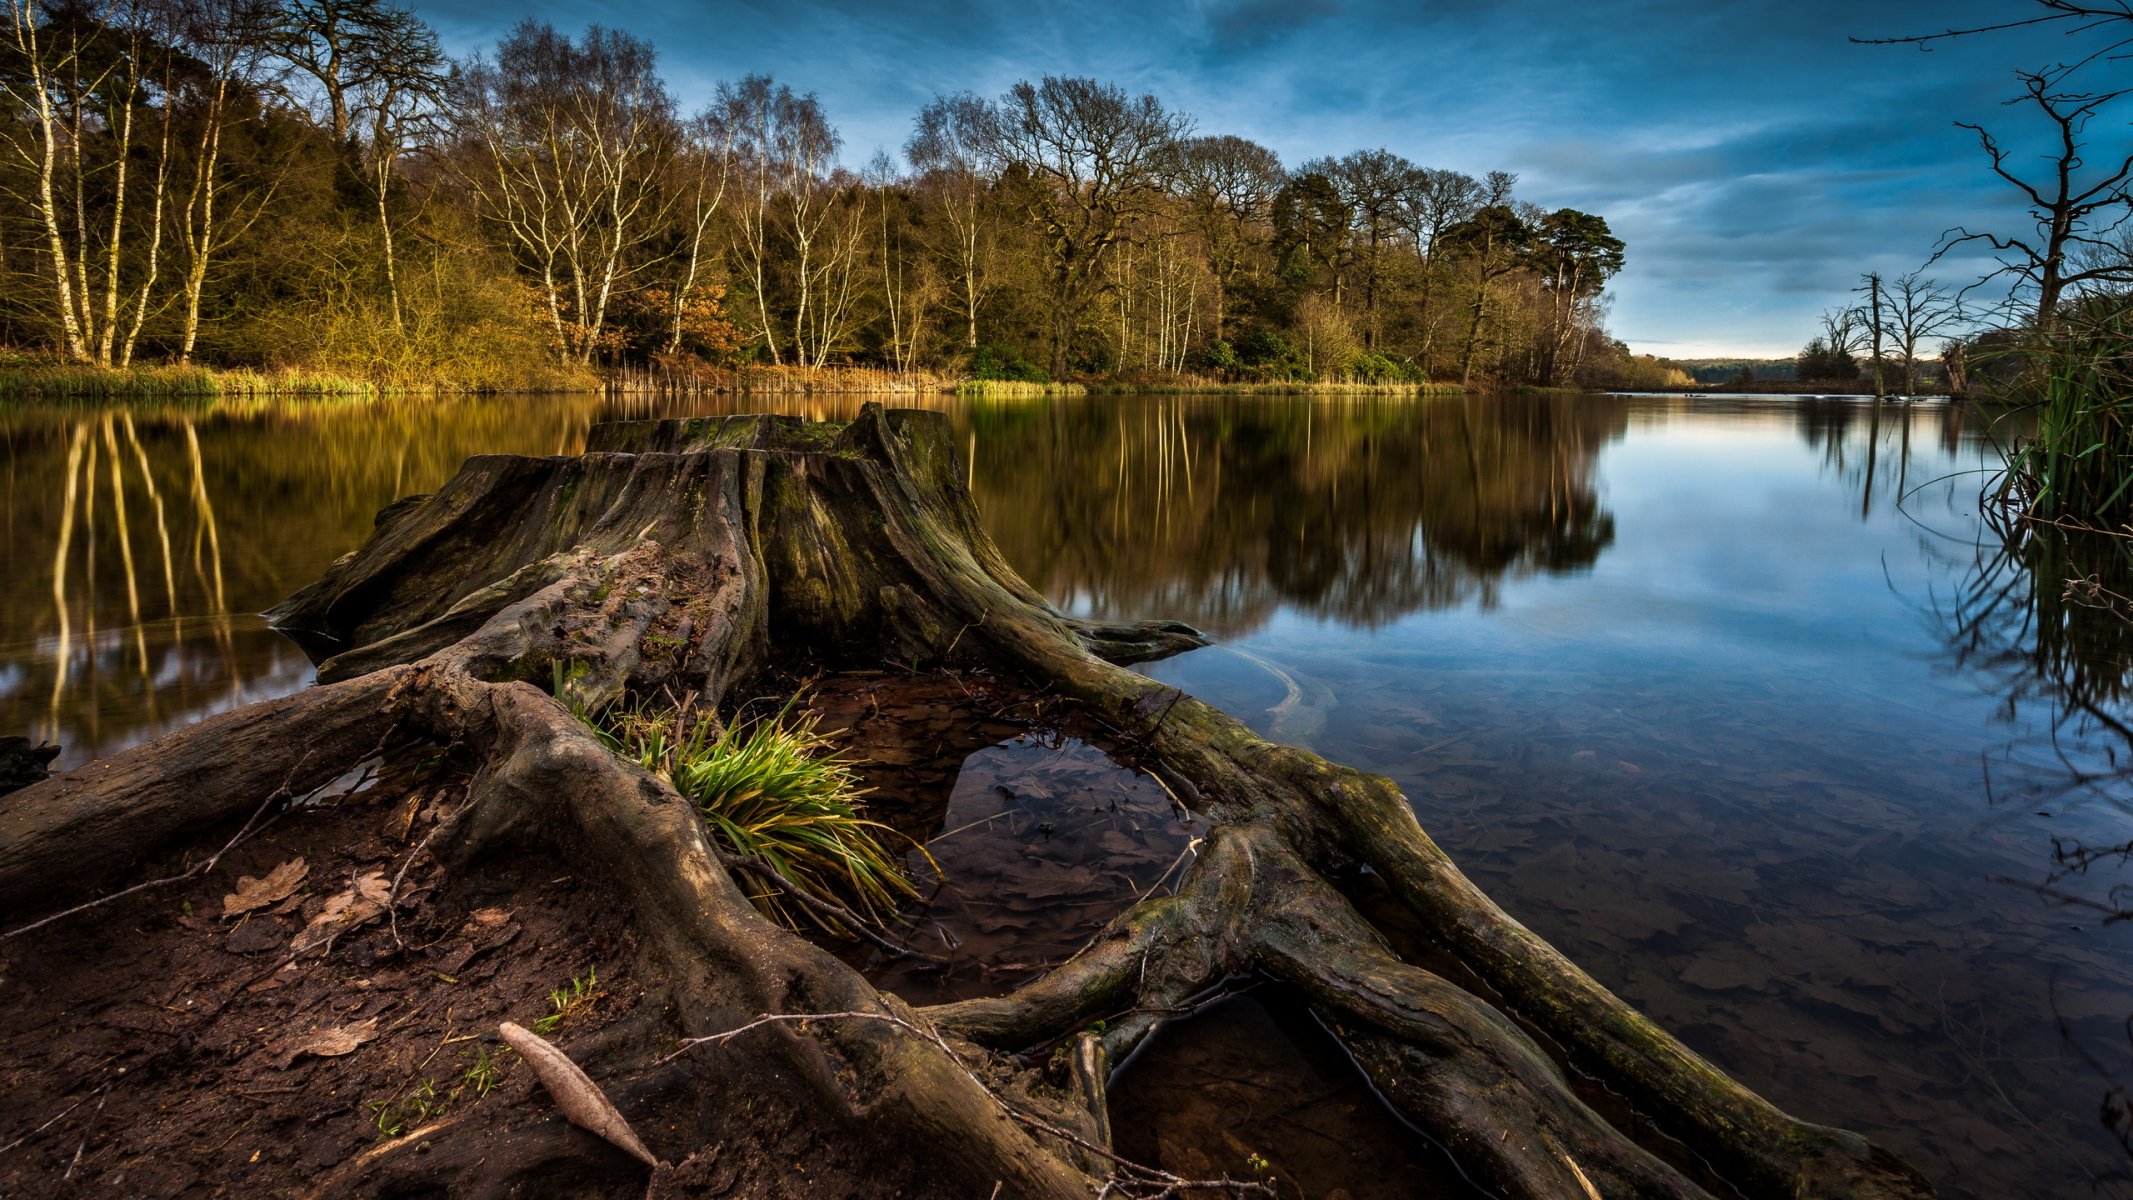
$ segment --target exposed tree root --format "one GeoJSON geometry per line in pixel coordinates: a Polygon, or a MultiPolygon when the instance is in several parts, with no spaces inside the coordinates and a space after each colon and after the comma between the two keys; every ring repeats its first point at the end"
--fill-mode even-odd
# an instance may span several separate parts
{"type": "MultiPolygon", "coordinates": [[[[318,688],[232,713],[0,800],[0,907],[60,909],[185,832],[334,779],[397,736],[451,745],[479,766],[466,802],[429,843],[429,853],[458,873],[524,846],[551,847],[628,904],[654,993],[583,1061],[660,1160],[651,1187],[685,1194],[715,1174],[740,1195],[806,1194],[806,1180],[722,1159],[720,1148],[784,1129],[810,1144],[821,1165],[882,1194],[1033,1197],[1176,1192],[1184,1182],[1108,1158],[1105,1075],[1172,1014],[1244,977],[1273,976],[1296,984],[1394,1107],[1441,1139],[1475,1176],[1511,1197],[1698,1197],[1706,1192],[1579,1101],[1533,1029],[1756,1197],[1925,1197],[1932,1191],[1912,1169],[1855,1135],[1795,1120],[1720,1073],[1497,908],[1429,840],[1393,784],[1260,739],[1227,715],[1118,666],[1203,644],[1179,624],[1094,624],[1063,617],[1012,572],[980,526],[939,416],[870,407],[845,428],[767,417],[603,425],[581,458],[476,457],[437,495],[387,510],[371,542],[273,614],[323,656],[318,688]],[[609,753],[571,712],[629,694],[698,693],[713,707],[772,663],[988,666],[1072,699],[1212,828],[1175,892],[1133,905],[1073,960],[1009,995],[912,1011],[829,954],[757,914],[694,810],[661,781],[609,753]],[[1461,960],[1492,994],[1484,999],[1397,957],[1336,884],[1373,871],[1443,949],[1461,960]],[[679,1056],[766,1015],[741,1045],[679,1056]],[[1023,1052],[1065,1046],[1055,1069],[1024,1066],[1023,1052]]],[[[501,1194],[614,1151],[541,1112],[448,1121],[379,1148],[315,1183],[318,1194],[501,1194]]]]}

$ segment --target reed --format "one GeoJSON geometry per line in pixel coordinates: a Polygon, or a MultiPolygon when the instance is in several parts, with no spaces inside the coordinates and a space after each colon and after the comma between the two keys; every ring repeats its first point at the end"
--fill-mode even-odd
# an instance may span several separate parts
{"type": "Polygon", "coordinates": [[[2005,440],[2006,468],[1998,483],[1998,497],[2012,515],[2023,521],[2118,530],[2133,524],[2133,311],[2123,307],[2084,321],[2047,342],[2022,349],[2023,362],[2002,387],[2014,410],[2026,410],[2034,417],[2034,434],[2005,440]]]}

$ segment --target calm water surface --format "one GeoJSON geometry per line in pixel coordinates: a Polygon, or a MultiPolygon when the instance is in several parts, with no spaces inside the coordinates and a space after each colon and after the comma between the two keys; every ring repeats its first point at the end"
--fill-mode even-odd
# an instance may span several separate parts
{"type": "MultiPolygon", "coordinates": [[[[1727,1069],[1800,1115],[1863,1129],[1922,1166],[1951,1196],[2130,1196],[2126,1082],[2133,1079],[2133,930],[2064,897],[2111,905],[2121,857],[2070,874],[2075,853],[2133,840],[2127,806],[2129,638],[2107,592],[2062,602],[2067,576],[2133,595],[2124,578],[2078,554],[2039,576],[1997,558],[1976,517],[1984,423],[1942,403],[1882,409],[1848,399],[1580,397],[1395,400],[1176,397],[948,404],[981,507],[1007,554],[1038,587],[1075,612],[1187,619],[1218,634],[1220,644],[1149,669],[1281,737],[1400,781],[1427,827],[1507,908],[1727,1069]]],[[[572,453],[595,419],[733,409],[731,400],[636,404],[579,397],[120,415],[88,410],[0,409],[0,730],[55,737],[75,764],[220,709],[308,683],[304,656],[252,617],[360,543],[383,502],[437,486],[471,452],[572,453]]],[[[848,416],[857,399],[741,405],[848,416]]]]}

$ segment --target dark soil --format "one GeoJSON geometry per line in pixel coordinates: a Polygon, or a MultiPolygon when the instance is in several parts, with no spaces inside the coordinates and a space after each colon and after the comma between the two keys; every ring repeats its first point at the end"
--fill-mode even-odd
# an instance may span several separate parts
{"type": "MultiPolygon", "coordinates": [[[[499,1020],[531,1025],[556,1011],[548,993],[598,976],[549,1036],[564,1048],[630,1011],[638,996],[631,931],[598,882],[578,878],[554,858],[534,853],[452,879],[421,854],[399,887],[399,940],[381,913],[307,954],[292,953],[292,942],[335,896],[363,878],[388,884],[465,787],[445,766],[433,762],[357,791],[293,808],[201,876],[117,901],[0,944],[0,1196],[286,1194],[401,1130],[492,1106],[546,1105],[528,1069],[494,1039],[499,1020]],[[262,877],[300,857],[307,870],[288,899],[233,919],[220,915],[240,876],[262,877]],[[300,1049],[314,1034],[339,1029],[361,1044],[300,1049]]],[[[138,872],[143,880],[172,874],[225,844],[236,830],[216,829],[138,872]]],[[[595,1167],[611,1156],[586,1134],[595,1167]]]]}

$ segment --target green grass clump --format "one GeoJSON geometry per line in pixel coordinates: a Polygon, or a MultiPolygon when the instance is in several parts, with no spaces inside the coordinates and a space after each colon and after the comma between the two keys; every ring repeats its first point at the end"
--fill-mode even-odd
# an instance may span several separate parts
{"type": "Polygon", "coordinates": [[[2133,507],[2133,392],[2121,372],[2133,347],[2133,338],[2115,345],[2089,345],[2053,355],[2043,362],[2037,399],[2037,437],[2021,446],[2014,462],[2031,517],[2119,525],[2133,507]]]}
{"type": "MultiPolygon", "coordinates": [[[[611,750],[667,778],[679,793],[697,806],[717,840],[733,853],[761,861],[802,891],[879,924],[917,892],[897,856],[884,846],[882,836],[899,836],[892,829],[863,815],[858,776],[810,715],[791,717],[789,709],[774,716],[722,726],[708,714],[683,715],[640,709],[613,712],[591,723],[611,750]]],[[[792,927],[804,920],[834,935],[846,936],[851,932],[832,916],[792,902],[774,889],[753,897],[761,910],[792,927]]]]}
{"type": "Polygon", "coordinates": [[[2035,414],[2035,435],[2012,446],[2004,494],[2019,503],[2022,515],[2033,519],[2115,528],[2133,519],[2133,369],[2133,318],[2120,311],[2035,354],[2020,390],[2028,392],[2035,414]]]}
{"type": "Polygon", "coordinates": [[[567,986],[549,991],[550,1012],[533,1022],[531,1031],[545,1036],[551,1034],[566,1022],[589,1010],[605,993],[598,989],[596,966],[583,977],[574,976],[567,986]]]}

